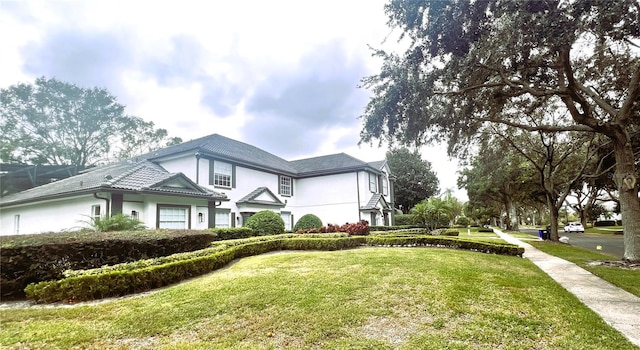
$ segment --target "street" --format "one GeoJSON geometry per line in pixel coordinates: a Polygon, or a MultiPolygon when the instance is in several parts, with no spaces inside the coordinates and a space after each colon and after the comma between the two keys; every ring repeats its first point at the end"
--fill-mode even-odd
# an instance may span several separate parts
{"type": "MultiPolygon", "coordinates": [[[[624,254],[624,250],[623,235],[612,235],[581,233],[566,233],[561,230],[560,229],[559,236],[565,236],[569,238],[569,243],[574,246],[585,248],[594,251],[611,255],[620,260],[624,254]],[[596,247],[601,246],[601,251],[596,247]]],[[[525,228],[521,228],[520,232],[529,234],[538,237],[538,229],[525,228]]]]}

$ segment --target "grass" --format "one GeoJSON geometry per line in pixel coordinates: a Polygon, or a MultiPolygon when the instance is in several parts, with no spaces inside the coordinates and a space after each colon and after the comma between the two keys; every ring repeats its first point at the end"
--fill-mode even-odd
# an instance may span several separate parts
{"type": "Polygon", "coordinates": [[[300,348],[329,349],[628,349],[636,348],[527,259],[437,248],[364,248],[355,250],[326,252],[294,252],[269,254],[242,259],[226,269],[146,295],[68,308],[33,308],[0,310],[0,344],[7,349],[37,348],[144,349],[296,349],[300,348]]]}
{"type": "Polygon", "coordinates": [[[640,297],[640,270],[634,270],[608,266],[596,265],[594,266],[589,264],[590,262],[606,260],[617,260],[617,258],[609,255],[595,252],[582,248],[554,242],[547,241],[527,242],[546,253],[556,256],[574,263],[601,278],[639,297],[640,297]]]}
{"type": "Polygon", "coordinates": [[[624,227],[620,226],[604,226],[602,227],[591,227],[585,228],[585,233],[611,234],[622,233],[624,227]]]}

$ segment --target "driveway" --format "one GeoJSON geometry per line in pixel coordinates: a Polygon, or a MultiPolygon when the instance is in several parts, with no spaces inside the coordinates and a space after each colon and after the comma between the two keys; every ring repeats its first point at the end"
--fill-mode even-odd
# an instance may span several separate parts
{"type": "MultiPolygon", "coordinates": [[[[613,235],[582,233],[565,233],[561,230],[558,236],[567,236],[571,245],[588,249],[596,252],[603,253],[616,257],[617,259],[621,259],[624,254],[624,250],[623,235],[613,235]],[[599,245],[601,249],[597,249],[599,245]]],[[[520,232],[529,234],[538,237],[538,229],[521,228],[520,232]]]]}

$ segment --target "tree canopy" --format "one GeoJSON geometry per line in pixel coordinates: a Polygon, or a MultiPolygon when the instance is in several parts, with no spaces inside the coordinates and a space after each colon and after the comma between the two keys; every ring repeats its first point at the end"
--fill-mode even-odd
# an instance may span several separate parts
{"type": "Polygon", "coordinates": [[[406,148],[396,148],[387,152],[386,158],[391,171],[395,178],[393,183],[394,187],[394,191],[395,203],[401,206],[404,213],[408,213],[411,208],[418,203],[438,193],[439,191],[439,181],[437,175],[431,168],[431,164],[428,160],[423,160],[420,153],[416,150],[412,151],[406,148]]]}
{"type": "Polygon", "coordinates": [[[563,1],[557,0],[526,1],[514,0],[392,0],[385,7],[391,27],[400,29],[410,45],[403,54],[375,51],[384,61],[380,74],[363,79],[362,86],[373,90],[373,96],[363,114],[364,128],[361,134],[362,142],[385,138],[407,144],[424,143],[439,139],[448,139],[451,153],[463,154],[479,132],[489,125],[497,123],[532,132],[580,132],[604,135],[611,143],[616,164],[614,178],[619,195],[625,235],[625,260],[640,260],[640,201],[638,197],[638,172],[631,140],[638,137],[640,128],[640,4],[635,0],[606,1],[590,0],[563,1]],[[549,113],[531,116],[541,110],[549,113]]]}
{"type": "Polygon", "coordinates": [[[154,128],[154,122],[146,122],[138,117],[125,115],[125,107],[117,102],[115,97],[103,88],[84,88],[52,78],[37,78],[34,84],[20,83],[0,90],[0,127],[3,131],[3,136],[0,140],[0,160],[4,162],[16,162],[34,164],[88,166],[151,151],[160,147],[181,142],[180,138],[169,138],[166,130],[154,128]]]}

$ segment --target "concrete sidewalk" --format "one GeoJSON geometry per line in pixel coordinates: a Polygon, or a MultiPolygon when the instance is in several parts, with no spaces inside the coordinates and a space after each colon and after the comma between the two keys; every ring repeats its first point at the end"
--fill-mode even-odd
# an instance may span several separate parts
{"type": "Polygon", "coordinates": [[[545,253],[526,243],[494,228],[495,232],[503,239],[508,242],[525,248],[524,257],[529,259],[559,284],[573,294],[588,307],[601,316],[603,320],[624,335],[634,344],[640,347],[640,298],[605,281],[573,263],[545,253]]]}

